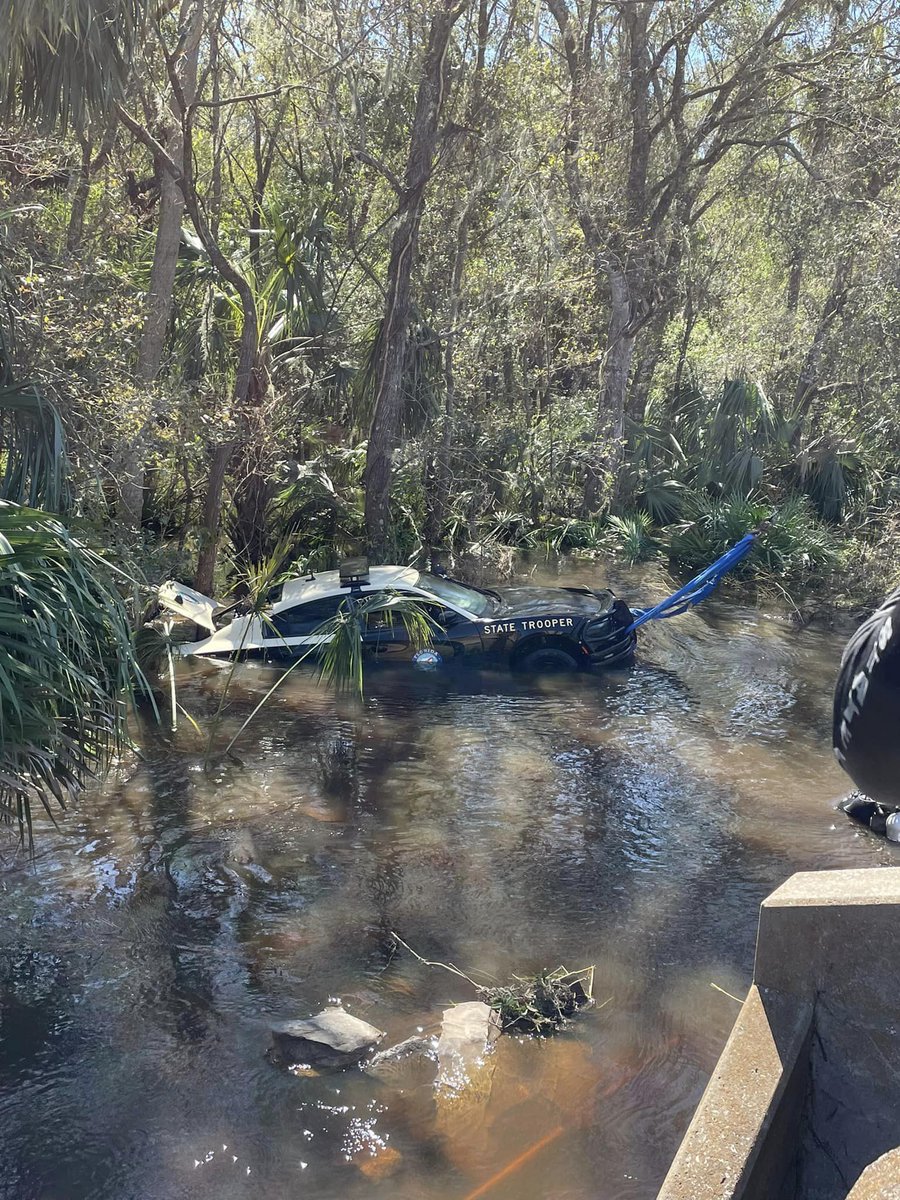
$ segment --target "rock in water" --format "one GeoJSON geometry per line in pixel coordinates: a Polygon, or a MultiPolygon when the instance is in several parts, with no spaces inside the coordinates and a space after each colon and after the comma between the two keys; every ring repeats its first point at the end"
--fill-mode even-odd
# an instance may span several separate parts
{"type": "Polygon", "coordinates": [[[342,1068],[355,1064],[365,1057],[384,1036],[384,1032],[352,1015],[342,1008],[336,1006],[327,1008],[308,1019],[283,1022],[272,1027],[274,1057],[282,1064],[305,1064],[317,1068],[342,1068]]]}
{"type": "Polygon", "coordinates": [[[430,1088],[434,1081],[437,1061],[436,1049],[437,1039],[414,1036],[376,1053],[363,1064],[362,1069],[385,1086],[399,1093],[430,1088]]]}
{"type": "Polygon", "coordinates": [[[381,1068],[391,1065],[413,1056],[424,1056],[433,1058],[435,1046],[432,1040],[421,1036],[411,1036],[405,1040],[375,1054],[365,1066],[366,1071],[374,1074],[379,1072],[381,1068]]]}
{"type": "Polygon", "coordinates": [[[440,1065],[439,1084],[456,1091],[466,1086],[475,1070],[483,1064],[484,1056],[502,1031],[499,1014],[488,1005],[478,1000],[456,1005],[444,1011],[437,1052],[440,1065]]]}
{"type": "Polygon", "coordinates": [[[501,1027],[498,1013],[483,1001],[474,1001],[457,1004],[443,1013],[438,1053],[454,1050],[480,1057],[499,1035],[501,1027]]]}

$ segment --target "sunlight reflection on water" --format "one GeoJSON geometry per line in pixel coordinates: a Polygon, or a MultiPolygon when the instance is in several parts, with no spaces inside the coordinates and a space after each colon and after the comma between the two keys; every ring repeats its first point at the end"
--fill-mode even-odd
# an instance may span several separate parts
{"type": "MultiPolygon", "coordinates": [[[[211,778],[201,770],[202,748],[188,726],[173,740],[147,726],[144,757],[40,839],[36,864],[14,863],[5,872],[6,913],[0,928],[0,1106],[4,1165],[0,1195],[17,1200],[272,1196],[462,1199],[536,1143],[543,1148],[488,1196],[617,1200],[653,1197],[736,1014],[737,1004],[710,983],[740,997],[749,983],[758,902],[792,871],[815,867],[876,866],[896,861],[896,850],[836,818],[832,807],[846,787],[828,752],[830,693],[842,638],[797,630],[720,599],[704,611],[648,633],[631,674],[531,681],[490,674],[374,672],[363,707],[336,700],[298,671],[236,748],[244,765],[217,764],[211,778]],[[394,929],[424,955],[502,977],[547,967],[596,965],[595,994],[601,1002],[552,1042],[500,1039],[477,1086],[452,1097],[434,1089],[434,1062],[411,1060],[377,1079],[361,1072],[293,1078],[263,1060],[270,1020],[316,1012],[331,995],[397,1040],[437,1030],[442,1005],[472,996],[463,982],[392,951],[394,929]]],[[[183,700],[202,725],[215,709],[222,675],[202,664],[184,671],[183,700]]],[[[240,669],[225,723],[234,730],[277,676],[267,667],[240,669]]]]}

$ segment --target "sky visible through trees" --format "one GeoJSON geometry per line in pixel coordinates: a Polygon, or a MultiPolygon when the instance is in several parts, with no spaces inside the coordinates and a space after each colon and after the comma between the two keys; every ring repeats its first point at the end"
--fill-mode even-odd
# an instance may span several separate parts
{"type": "Polygon", "coordinates": [[[809,572],[836,566],[848,537],[875,558],[896,532],[898,445],[898,5],[889,2],[710,0],[403,3],[200,0],[56,0],[4,9],[0,41],[10,47],[0,91],[0,257],[8,359],[14,382],[33,380],[60,411],[69,443],[74,512],[156,568],[176,566],[208,592],[261,563],[286,536],[298,561],[321,565],[360,547],[383,561],[451,555],[474,543],[623,550],[631,558],[667,551],[687,564],[719,549],[747,518],[782,509],[797,541],[776,566],[809,572]]]}

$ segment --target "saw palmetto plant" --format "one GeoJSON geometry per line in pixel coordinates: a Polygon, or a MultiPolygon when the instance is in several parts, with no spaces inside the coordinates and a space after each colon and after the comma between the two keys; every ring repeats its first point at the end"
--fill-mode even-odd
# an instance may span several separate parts
{"type": "Polygon", "coordinates": [[[0,500],[0,815],[18,825],[23,840],[32,840],[32,806],[37,800],[52,818],[55,806],[65,807],[68,799],[106,767],[125,742],[126,707],[136,674],[126,610],[102,560],[70,534],[55,516],[0,500]]]}
{"type": "Polygon", "coordinates": [[[0,387],[0,423],[6,455],[0,483],[0,496],[10,501],[56,513],[63,513],[68,508],[69,499],[65,467],[64,432],[57,412],[34,384],[10,384],[0,387]]]}
{"type": "Polygon", "coordinates": [[[63,428],[57,411],[35,385],[14,382],[11,360],[0,331],[0,419],[5,459],[0,477],[0,817],[17,824],[23,841],[32,842],[32,806],[37,801],[51,816],[90,780],[101,774],[126,741],[127,704],[133,688],[143,678],[133,656],[127,610],[106,562],[68,529],[59,518],[68,505],[66,449],[63,428]]]}
{"type": "Polygon", "coordinates": [[[145,0],[18,0],[0,5],[0,46],[4,47],[0,60],[0,115],[22,117],[51,125],[85,127],[98,115],[109,110],[124,93],[134,57],[151,7],[145,0]]]}

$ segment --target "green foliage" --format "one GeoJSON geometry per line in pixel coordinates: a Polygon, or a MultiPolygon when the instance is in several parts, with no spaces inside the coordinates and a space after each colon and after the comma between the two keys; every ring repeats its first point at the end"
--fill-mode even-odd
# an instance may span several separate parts
{"type": "Polygon", "coordinates": [[[691,500],[692,517],[671,537],[671,556],[683,566],[692,570],[706,566],[747,533],[769,518],[774,518],[773,524],[758,541],[736,572],[750,573],[755,569],[802,579],[817,573],[836,569],[842,561],[835,534],[817,519],[806,497],[795,497],[787,500],[774,514],[770,505],[757,499],[738,497],[718,499],[697,494],[691,500]]]}
{"type": "Polygon", "coordinates": [[[0,483],[0,499],[57,513],[63,513],[69,503],[66,475],[65,437],[59,414],[34,385],[11,384],[0,388],[0,421],[6,432],[6,467],[0,483]]]}
{"type": "Polygon", "coordinates": [[[809,498],[818,514],[826,521],[837,524],[844,518],[851,503],[862,496],[874,482],[875,472],[868,468],[856,450],[848,445],[836,445],[832,438],[823,436],[801,450],[793,467],[798,485],[809,498]]]}
{"type": "Polygon", "coordinates": [[[103,561],[48,514],[0,501],[0,813],[18,823],[22,837],[32,838],[32,802],[37,799],[52,818],[54,801],[61,807],[120,751],[125,741],[126,702],[136,673],[126,611],[103,561]]]}
{"type": "Polygon", "coordinates": [[[617,540],[619,552],[630,564],[647,560],[658,555],[660,550],[659,542],[652,535],[653,521],[648,512],[638,511],[620,516],[612,514],[607,520],[617,540]]]}
{"type": "MultiPolygon", "coordinates": [[[[415,436],[433,422],[440,411],[443,382],[440,337],[424,319],[416,318],[412,321],[408,334],[408,344],[403,384],[401,418],[403,431],[410,436],[415,436]]],[[[369,430],[374,412],[377,362],[382,349],[382,320],[369,326],[364,332],[360,343],[361,367],[354,380],[353,389],[355,404],[354,410],[356,426],[360,431],[369,430]]]]}
{"type": "MultiPolygon", "coordinates": [[[[705,496],[735,508],[749,496],[779,508],[803,495],[821,519],[871,546],[900,503],[900,388],[891,365],[900,353],[897,102],[889,51],[868,10],[800,5],[790,37],[765,41],[768,8],[728,3],[706,21],[676,22],[671,3],[648,4],[648,45],[671,36],[684,66],[685,108],[674,105],[668,59],[651,70],[648,194],[661,207],[633,224],[628,204],[633,111],[618,63],[627,60],[633,28],[615,4],[598,9],[585,85],[598,102],[581,115],[579,202],[557,133],[569,123],[567,63],[550,13],[539,21],[540,46],[524,13],[492,10],[481,36],[456,40],[447,112],[414,256],[402,426],[393,459],[390,544],[397,560],[414,559],[436,543],[460,554],[474,541],[529,551],[616,550],[635,560],[669,546],[705,496]],[[601,412],[610,323],[608,263],[625,254],[637,327],[624,413],[601,412]],[[746,95],[726,82],[753,62],[753,104],[716,108],[716,95],[746,95]],[[677,145],[704,147],[682,170],[677,145]],[[600,477],[602,496],[588,505],[585,481],[600,477]],[[609,437],[625,415],[623,445],[609,437]]],[[[346,42],[345,28],[369,28],[354,7],[227,5],[219,22],[210,11],[198,54],[201,93],[190,114],[199,209],[236,274],[251,287],[259,329],[251,395],[243,406],[230,398],[244,316],[234,278],[223,277],[186,213],[161,374],[151,387],[135,377],[160,208],[158,161],[129,124],[103,161],[106,116],[117,101],[164,142],[179,120],[174,75],[186,68],[184,15],[200,9],[118,0],[26,0],[0,7],[0,108],[17,120],[3,135],[0,213],[3,301],[16,318],[20,372],[58,406],[71,443],[71,505],[116,540],[133,536],[115,523],[123,463],[136,442],[145,448],[148,485],[141,542],[148,561],[194,561],[205,538],[205,490],[216,447],[233,447],[219,509],[229,542],[221,558],[254,568],[289,534],[297,562],[326,566],[363,539],[363,474],[385,310],[385,278],[399,218],[428,16],[389,11],[380,33],[346,42]],[[75,255],[65,250],[86,144],[60,131],[67,119],[88,137],[87,224],[75,255]],[[326,89],[301,97],[293,82],[318,77],[324,54],[340,64],[326,89]]],[[[34,490],[57,435],[39,406],[16,426],[23,438],[6,488],[20,500],[61,509],[67,498],[34,490]]],[[[10,388],[10,354],[0,342],[0,388],[10,388]]]]}
{"type": "Polygon", "coordinates": [[[477,986],[478,996],[498,1012],[503,1031],[535,1036],[548,1036],[559,1031],[578,1009],[592,1001],[594,967],[572,972],[561,966],[553,970],[545,970],[532,977],[515,977],[506,985],[477,986]]]}
{"type": "Polygon", "coordinates": [[[123,97],[132,77],[132,67],[139,45],[147,9],[143,0],[18,0],[0,5],[0,45],[5,48],[0,60],[0,112],[6,119],[20,117],[51,125],[87,127],[91,119],[110,110],[115,101],[123,97]]]}
{"type": "Polygon", "coordinates": [[[366,595],[361,598],[348,597],[335,616],[318,628],[316,634],[329,639],[322,654],[320,673],[322,679],[341,690],[348,690],[361,696],[364,688],[364,665],[363,636],[368,626],[375,621],[389,625],[393,623],[401,625],[413,649],[419,649],[429,644],[438,627],[420,603],[406,596],[385,592],[366,595]]]}

